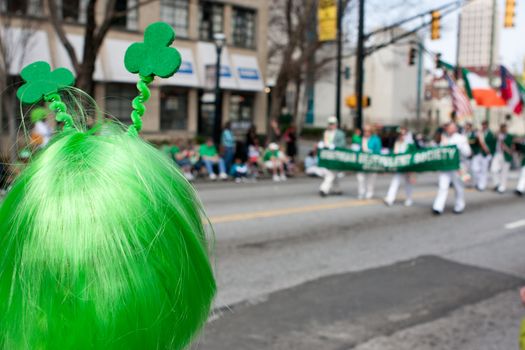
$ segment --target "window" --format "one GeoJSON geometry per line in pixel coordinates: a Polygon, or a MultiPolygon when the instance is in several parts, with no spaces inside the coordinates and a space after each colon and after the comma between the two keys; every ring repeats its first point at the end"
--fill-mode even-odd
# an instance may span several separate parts
{"type": "Polygon", "coordinates": [[[245,9],[234,7],[233,10],[232,22],[233,44],[235,46],[246,48],[255,48],[255,24],[256,12],[253,10],[245,9]]]}
{"type": "Polygon", "coordinates": [[[213,41],[213,37],[215,33],[221,33],[224,31],[223,24],[223,5],[206,1],[201,1],[200,5],[199,18],[199,38],[202,40],[213,41]]]}
{"type": "Polygon", "coordinates": [[[161,0],[161,20],[171,25],[175,30],[177,37],[188,38],[189,14],[189,0],[161,0]]]}
{"type": "Polygon", "coordinates": [[[17,15],[42,16],[43,11],[42,6],[42,0],[0,0],[0,12],[5,13],[17,15]]]}
{"type": "Polygon", "coordinates": [[[232,128],[234,131],[241,130],[247,130],[251,125],[253,120],[254,110],[254,95],[247,93],[243,94],[241,93],[232,93],[230,96],[230,104],[229,119],[232,124],[232,128]]]}
{"type": "Polygon", "coordinates": [[[86,23],[86,13],[88,2],[90,0],[57,0],[58,9],[62,12],[60,14],[63,20],[67,22],[71,22],[86,23]]]}
{"type": "Polygon", "coordinates": [[[188,93],[186,90],[170,88],[161,88],[161,107],[160,126],[161,130],[187,130],[188,114],[188,93]]]}
{"type": "Polygon", "coordinates": [[[131,103],[134,98],[139,94],[134,84],[114,83],[108,83],[106,86],[106,97],[107,95],[105,106],[107,113],[125,124],[131,124],[131,113],[133,109],[131,103]]]}
{"type": "Polygon", "coordinates": [[[130,30],[138,30],[138,15],[137,0],[117,0],[115,3],[115,7],[116,17],[113,22],[113,26],[124,28],[130,30]]]}

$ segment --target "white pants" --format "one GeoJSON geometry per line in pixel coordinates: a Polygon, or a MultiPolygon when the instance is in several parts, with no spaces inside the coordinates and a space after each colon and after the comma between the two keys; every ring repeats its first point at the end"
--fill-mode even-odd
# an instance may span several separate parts
{"type": "Polygon", "coordinates": [[[377,173],[363,173],[359,172],[357,173],[358,187],[358,198],[361,199],[365,198],[368,199],[372,198],[374,193],[374,187],[377,173]]]}
{"type": "Polygon", "coordinates": [[[329,194],[332,192],[336,192],[340,191],[339,182],[338,178],[337,173],[331,170],[323,168],[321,168],[323,173],[324,179],[320,187],[320,191],[324,193],[325,194],[329,194]]]}
{"type": "Polygon", "coordinates": [[[518,183],[516,190],[523,193],[524,191],[525,193],[525,167],[524,165],[521,169],[519,178],[518,183]]]}
{"type": "Polygon", "coordinates": [[[402,179],[403,179],[406,196],[407,201],[412,199],[413,186],[410,182],[410,174],[406,173],[395,173],[391,181],[385,200],[387,202],[392,203],[395,201],[398,190],[402,179]]]}
{"type": "Polygon", "coordinates": [[[464,186],[461,180],[456,171],[450,171],[446,172],[441,172],[439,176],[439,183],[438,192],[433,205],[433,209],[439,212],[443,212],[448,194],[451,182],[453,184],[455,192],[455,201],[454,210],[459,212],[464,210],[465,206],[464,193],[464,186]]]}
{"type": "Polygon", "coordinates": [[[472,173],[475,186],[480,190],[485,190],[487,186],[489,173],[490,163],[492,157],[489,155],[484,156],[484,155],[480,153],[475,155],[472,160],[471,167],[472,173]]]}
{"type": "Polygon", "coordinates": [[[497,191],[502,192],[506,191],[507,182],[511,164],[510,162],[506,162],[503,154],[500,153],[495,155],[491,165],[491,169],[494,186],[497,187],[497,191]]]}

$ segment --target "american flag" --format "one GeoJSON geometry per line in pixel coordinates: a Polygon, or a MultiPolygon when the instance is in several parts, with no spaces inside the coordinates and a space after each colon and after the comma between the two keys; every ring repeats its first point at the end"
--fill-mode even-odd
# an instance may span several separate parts
{"type": "Polygon", "coordinates": [[[458,117],[473,116],[473,111],[470,102],[468,98],[465,94],[457,85],[452,79],[447,72],[444,72],[445,77],[449,85],[451,97],[452,99],[453,109],[458,117]]]}

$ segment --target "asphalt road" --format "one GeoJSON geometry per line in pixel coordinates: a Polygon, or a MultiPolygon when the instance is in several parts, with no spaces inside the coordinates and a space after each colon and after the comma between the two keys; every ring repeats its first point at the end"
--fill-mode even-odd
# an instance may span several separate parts
{"type": "MultiPolygon", "coordinates": [[[[467,192],[467,209],[463,215],[453,215],[451,209],[439,218],[431,215],[430,208],[436,189],[436,174],[427,174],[418,178],[414,207],[404,208],[401,201],[393,207],[385,207],[380,199],[361,201],[355,200],[356,182],[352,175],[343,180],[344,196],[321,198],[317,195],[318,179],[295,179],[282,183],[261,182],[254,184],[198,184],[197,188],[215,230],[215,264],[219,288],[214,313],[195,349],[356,349],[360,350],[427,349],[516,349],[519,324],[525,313],[517,293],[518,287],[525,284],[525,199],[506,194],[467,192]]],[[[389,179],[388,175],[379,177],[376,196],[384,196],[389,179]]]]}

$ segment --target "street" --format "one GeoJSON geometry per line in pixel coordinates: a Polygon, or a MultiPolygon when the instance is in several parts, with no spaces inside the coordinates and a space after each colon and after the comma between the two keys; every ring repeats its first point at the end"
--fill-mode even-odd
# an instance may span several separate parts
{"type": "Polygon", "coordinates": [[[443,216],[432,216],[430,208],[436,189],[436,174],[429,173],[418,177],[413,207],[404,208],[401,201],[389,209],[382,202],[391,175],[379,176],[375,200],[357,201],[355,175],[348,175],[342,180],[343,196],[320,198],[316,191],[321,180],[301,178],[279,183],[262,181],[256,184],[197,184],[197,189],[215,230],[215,266],[218,283],[218,293],[213,314],[195,349],[350,349],[366,350],[403,349],[516,349],[520,321],[525,315],[519,299],[518,288],[525,283],[525,241],[524,200],[511,193],[500,195],[490,191],[479,193],[471,190],[467,192],[467,208],[463,215],[454,215],[449,207],[443,216]]]}

